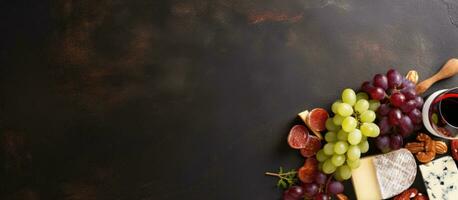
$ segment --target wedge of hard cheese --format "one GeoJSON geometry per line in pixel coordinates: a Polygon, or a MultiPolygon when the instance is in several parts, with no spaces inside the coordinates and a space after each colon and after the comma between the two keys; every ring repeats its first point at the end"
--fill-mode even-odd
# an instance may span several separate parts
{"type": "Polygon", "coordinates": [[[417,170],[417,166],[415,162],[415,159],[409,151],[405,149],[402,149],[385,154],[362,158],[360,167],[352,171],[352,179],[357,199],[366,200],[377,200],[390,198],[409,188],[414,182],[417,170]]]}
{"type": "Polygon", "coordinates": [[[456,165],[451,156],[446,156],[439,159],[437,159],[426,164],[420,165],[420,169],[427,191],[430,200],[458,199],[458,170],[456,165]]]}

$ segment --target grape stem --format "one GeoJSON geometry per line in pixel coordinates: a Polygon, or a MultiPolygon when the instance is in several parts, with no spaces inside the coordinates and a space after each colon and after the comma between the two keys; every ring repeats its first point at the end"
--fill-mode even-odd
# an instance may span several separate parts
{"type": "Polygon", "coordinates": [[[328,193],[327,188],[328,188],[328,184],[329,184],[332,178],[332,176],[331,174],[328,178],[324,187],[325,187],[324,190],[326,195],[328,193]]]}
{"type": "Polygon", "coordinates": [[[280,173],[275,173],[269,172],[265,172],[265,175],[274,176],[281,178],[283,178],[283,176],[294,174],[298,173],[294,171],[290,171],[292,172],[280,173]]]}

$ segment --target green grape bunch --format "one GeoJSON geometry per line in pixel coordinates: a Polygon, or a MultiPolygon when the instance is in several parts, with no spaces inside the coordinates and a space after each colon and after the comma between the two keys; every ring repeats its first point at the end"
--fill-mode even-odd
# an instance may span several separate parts
{"type": "Polygon", "coordinates": [[[335,101],[331,107],[334,116],[327,119],[326,124],[326,128],[328,131],[324,136],[326,143],[321,150],[317,152],[316,157],[319,162],[319,169],[326,174],[333,174],[337,180],[348,180],[351,176],[351,170],[359,167],[361,154],[366,153],[369,149],[368,137],[377,137],[380,133],[380,128],[373,122],[376,118],[376,111],[380,105],[380,102],[376,100],[370,100],[368,94],[361,92],[356,94],[354,90],[347,88],[342,91],[341,99],[335,101]]]}

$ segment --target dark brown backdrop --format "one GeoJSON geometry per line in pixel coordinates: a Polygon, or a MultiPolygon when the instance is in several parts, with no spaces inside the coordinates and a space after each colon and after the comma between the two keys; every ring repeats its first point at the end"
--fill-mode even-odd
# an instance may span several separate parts
{"type": "MultiPolygon", "coordinates": [[[[11,1],[2,3],[0,15],[1,60],[0,83],[0,199],[46,200],[51,199],[78,200],[109,199],[131,200],[212,199],[278,199],[280,195],[273,178],[263,176],[263,172],[275,170],[281,165],[288,168],[300,166],[304,160],[287,146],[285,139],[297,112],[307,108],[320,107],[328,108],[344,87],[357,88],[360,83],[392,66],[404,73],[415,67],[422,77],[431,76],[447,58],[458,55],[458,4],[450,0],[361,1],[351,0],[191,0],[185,1],[137,0],[62,0],[58,1],[11,1]]],[[[437,84],[433,89],[458,86],[458,78],[437,84]]],[[[352,188],[347,184],[347,194],[352,195],[352,188]]]]}

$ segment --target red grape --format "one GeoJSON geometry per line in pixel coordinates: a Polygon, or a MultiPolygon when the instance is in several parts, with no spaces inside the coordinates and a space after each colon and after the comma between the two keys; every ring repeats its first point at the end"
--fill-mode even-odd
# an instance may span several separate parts
{"type": "Polygon", "coordinates": [[[397,71],[393,69],[390,69],[387,73],[388,84],[389,88],[397,88],[401,85],[402,81],[402,77],[400,73],[397,71]]]}
{"type": "Polygon", "coordinates": [[[400,120],[402,117],[402,112],[397,108],[392,109],[389,113],[388,116],[389,121],[388,119],[390,125],[395,126],[393,125],[398,125],[400,120]]]}
{"type": "Polygon", "coordinates": [[[407,114],[413,123],[418,124],[420,124],[422,120],[422,118],[421,111],[418,109],[416,108],[412,110],[412,111],[407,114]]]}
{"type": "Polygon", "coordinates": [[[374,87],[370,84],[370,83],[369,81],[365,81],[361,86],[361,91],[368,93],[369,93],[370,89],[374,87]]]}
{"type": "Polygon", "coordinates": [[[383,89],[378,87],[374,87],[369,90],[369,93],[372,99],[378,100],[382,100],[385,96],[385,93],[383,89]]]}
{"type": "Polygon", "coordinates": [[[318,193],[319,189],[319,186],[315,183],[307,183],[303,185],[305,196],[309,197],[313,197],[314,196],[318,193]]]}
{"type": "Polygon", "coordinates": [[[421,108],[424,102],[422,97],[418,96],[414,99],[416,102],[416,106],[417,108],[421,108]]]}
{"type": "Polygon", "coordinates": [[[409,80],[404,78],[403,78],[401,86],[401,88],[415,88],[415,84],[409,80]]]}
{"type": "Polygon", "coordinates": [[[403,105],[406,99],[404,95],[402,93],[396,92],[392,94],[391,93],[390,102],[393,106],[400,107],[402,106],[400,105],[403,105]]]}
{"type": "Polygon", "coordinates": [[[288,190],[288,195],[289,195],[294,198],[296,199],[303,198],[304,196],[304,188],[303,188],[300,186],[295,185],[295,186],[290,187],[289,192],[288,190]]]}
{"type": "Polygon", "coordinates": [[[380,134],[386,134],[390,132],[391,127],[388,121],[388,117],[381,117],[383,118],[379,121],[378,125],[380,129],[380,134]]]}
{"type": "Polygon", "coordinates": [[[319,193],[319,194],[315,196],[315,200],[331,200],[331,196],[323,193],[319,193]]]}
{"type": "Polygon", "coordinates": [[[395,134],[390,136],[390,147],[392,150],[396,150],[401,148],[403,144],[403,138],[402,136],[398,134],[395,134]]]}
{"type": "Polygon", "coordinates": [[[327,187],[328,191],[329,192],[333,194],[338,194],[343,192],[344,190],[344,186],[341,182],[337,181],[331,181],[333,182],[329,183],[327,187]]]}
{"type": "Polygon", "coordinates": [[[327,177],[324,173],[320,172],[318,172],[315,176],[315,182],[321,185],[325,184],[327,179],[327,177]]]}
{"type": "Polygon", "coordinates": [[[388,114],[391,109],[389,105],[390,104],[381,104],[379,108],[378,107],[378,112],[381,116],[385,116],[388,115],[388,114]]]}
{"type": "Polygon", "coordinates": [[[385,90],[388,89],[388,80],[386,76],[382,74],[376,74],[373,79],[373,84],[375,87],[379,87],[385,90]]]}
{"type": "Polygon", "coordinates": [[[414,127],[412,122],[410,118],[406,115],[402,117],[399,122],[399,126],[401,131],[401,133],[404,137],[409,135],[413,131],[414,127]]]}
{"type": "Polygon", "coordinates": [[[410,100],[415,98],[416,96],[416,92],[414,88],[405,88],[401,90],[401,92],[406,98],[406,99],[410,100]]]}
{"type": "Polygon", "coordinates": [[[405,113],[409,113],[411,111],[416,108],[416,101],[414,100],[409,100],[406,102],[400,107],[403,112],[405,113]]]}
{"type": "Polygon", "coordinates": [[[376,144],[377,148],[381,150],[384,153],[388,152],[389,150],[390,152],[390,137],[387,135],[382,135],[376,138],[376,144]]]}

